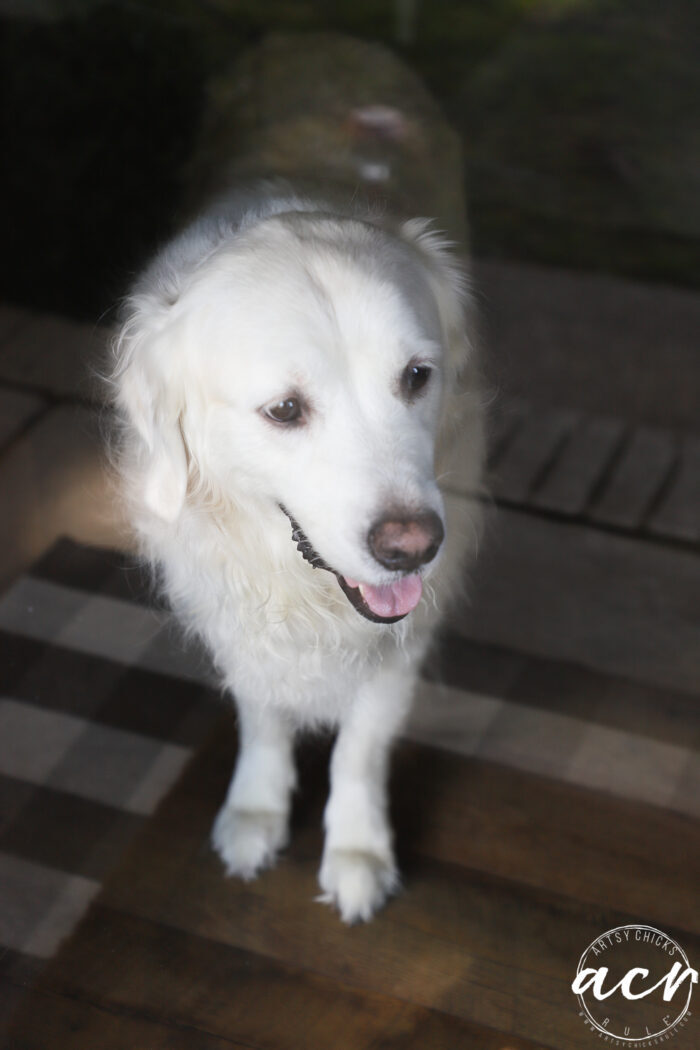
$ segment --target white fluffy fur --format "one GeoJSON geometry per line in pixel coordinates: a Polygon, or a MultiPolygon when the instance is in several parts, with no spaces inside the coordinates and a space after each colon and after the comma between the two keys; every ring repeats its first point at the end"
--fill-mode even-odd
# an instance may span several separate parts
{"type": "Polygon", "coordinates": [[[222,201],[163,250],[132,292],[118,341],[112,383],[121,421],[118,467],[143,554],[157,569],[165,591],[184,626],[204,640],[239,710],[240,754],[227,799],[214,825],[213,843],[230,874],[253,878],[287,841],[290,798],[295,782],[293,743],[298,728],[323,724],[337,725],[320,881],[323,894],[348,922],[369,918],[398,884],[385,798],[389,748],[408,711],[415,675],[444,604],[457,589],[479,533],[477,504],[443,499],[436,476],[478,489],[482,457],[481,411],[465,314],[466,284],[450,252],[423,220],[391,225],[390,220],[329,214],[325,204],[264,186],[257,205],[238,207],[235,196],[222,201]],[[329,572],[314,569],[297,553],[281,503],[294,515],[323,559],[344,575],[377,585],[395,578],[374,561],[365,542],[369,527],[388,507],[431,508],[445,520],[447,536],[438,558],[424,569],[425,593],[417,609],[396,625],[375,624],[359,616],[329,572]],[[259,410],[293,391],[302,392],[312,410],[307,424],[294,429],[273,425],[259,410]],[[398,395],[398,377],[415,354],[435,369],[424,395],[407,405],[398,395]]]}

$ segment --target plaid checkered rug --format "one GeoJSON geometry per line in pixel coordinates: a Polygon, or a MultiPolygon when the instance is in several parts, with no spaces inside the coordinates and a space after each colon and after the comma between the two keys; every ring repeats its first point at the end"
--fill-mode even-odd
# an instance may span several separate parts
{"type": "Polygon", "coordinates": [[[0,599],[0,635],[2,687],[0,702],[0,944],[10,953],[40,960],[50,957],[96,895],[102,879],[171,786],[222,710],[214,691],[207,686],[207,662],[199,652],[183,651],[164,611],[146,605],[148,588],[140,572],[114,553],[90,550],[64,540],[0,599]]]}
{"type": "MultiPolygon", "coordinates": [[[[154,605],[141,572],[115,553],[91,550],[62,540],[30,573],[18,580],[0,601],[0,971],[27,974],[40,968],[84,914],[109,870],[156,808],[223,712],[204,654],[184,647],[165,610],[154,605]]],[[[552,660],[540,659],[471,640],[447,631],[421,681],[408,735],[420,742],[692,816],[700,815],[700,763],[691,749],[698,719],[694,698],[552,660]]]]}

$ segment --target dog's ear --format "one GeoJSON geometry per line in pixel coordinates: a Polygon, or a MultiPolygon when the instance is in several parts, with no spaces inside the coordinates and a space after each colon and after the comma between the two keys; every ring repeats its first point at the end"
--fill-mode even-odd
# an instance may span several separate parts
{"type": "Polygon", "coordinates": [[[133,494],[153,513],[168,523],[175,521],[181,511],[186,495],[188,476],[188,457],[182,430],[185,381],[181,371],[176,332],[169,326],[154,334],[135,316],[124,327],[116,343],[117,366],[112,378],[116,391],[116,401],[123,414],[127,433],[126,447],[134,458],[132,480],[139,490],[133,494]],[[129,429],[136,436],[135,443],[129,436],[129,429]]]}
{"type": "Polygon", "coordinates": [[[466,272],[452,249],[452,245],[438,232],[433,229],[430,220],[416,218],[403,223],[400,230],[401,236],[418,251],[424,265],[429,284],[436,302],[443,335],[447,351],[447,363],[452,382],[456,382],[474,351],[473,322],[470,294],[466,272]]]}

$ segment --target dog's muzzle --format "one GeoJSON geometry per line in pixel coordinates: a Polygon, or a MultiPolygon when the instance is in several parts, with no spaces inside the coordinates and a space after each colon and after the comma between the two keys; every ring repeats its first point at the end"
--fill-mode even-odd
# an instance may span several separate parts
{"type": "Polygon", "coordinates": [[[377,587],[347,578],[331,567],[317,552],[297,521],[283,505],[278,504],[292,526],[292,539],[303,558],[314,568],[320,568],[333,574],[347,598],[359,614],[374,623],[391,624],[402,619],[416,607],[422,595],[422,579],[414,570],[435,557],[444,536],[443,524],[433,511],[414,519],[400,519],[393,515],[376,523],[369,532],[368,543],[371,553],[380,564],[395,571],[402,571],[406,574],[393,583],[377,587]]]}

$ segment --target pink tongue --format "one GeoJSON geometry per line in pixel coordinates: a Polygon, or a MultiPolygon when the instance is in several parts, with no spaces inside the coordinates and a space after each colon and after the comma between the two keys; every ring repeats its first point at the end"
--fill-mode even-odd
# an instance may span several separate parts
{"type": "Polygon", "coordinates": [[[394,583],[377,587],[366,584],[360,584],[353,580],[345,579],[350,586],[359,586],[364,600],[375,615],[385,618],[405,615],[413,610],[419,603],[422,593],[422,580],[419,575],[414,574],[405,577],[394,583]]]}

